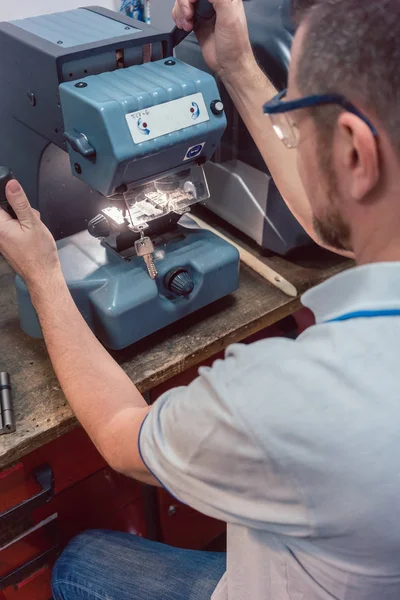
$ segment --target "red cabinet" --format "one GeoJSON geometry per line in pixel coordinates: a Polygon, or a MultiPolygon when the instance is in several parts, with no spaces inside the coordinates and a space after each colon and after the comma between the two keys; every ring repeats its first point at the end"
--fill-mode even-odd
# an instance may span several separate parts
{"type": "Polygon", "coordinates": [[[172,497],[169,493],[164,490],[158,490],[160,523],[162,538],[164,543],[177,547],[196,550],[200,550],[205,548],[226,531],[226,525],[225,523],[206,516],[183,504],[172,497]]]}
{"type": "Polygon", "coordinates": [[[106,464],[82,428],[77,428],[67,435],[63,436],[28,455],[19,463],[13,467],[0,472],[0,514],[40,492],[40,486],[35,479],[35,471],[46,463],[51,467],[54,478],[54,493],[57,494],[79,482],[91,474],[106,466],[106,464]]]}
{"type": "Polygon", "coordinates": [[[13,586],[8,587],[4,592],[0,592],[0,600],[49,600],[51,597],[51,573],[52,563],[49,564],[38,570],[21,582],[13,586]]]}
{"type": "Polygon", "coordinates": [[[0,472],[0,590],[0,600],[49,600],[51,596],[51,568],[58,554],[71,538],[84,530],[96,528],[120,530],[139,535],[146,535],[145,519],[140,484],[115,472],[107,466],[83,430],[79,428],[30,454],[14,467],[0,472]]]}

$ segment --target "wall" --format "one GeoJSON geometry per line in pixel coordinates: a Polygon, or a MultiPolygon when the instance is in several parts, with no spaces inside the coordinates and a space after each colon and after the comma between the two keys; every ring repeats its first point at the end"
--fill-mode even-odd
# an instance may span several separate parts
{"type": "Polygon", "coordinates": [[[172,17],[172,9],[174,4],[174,0],[151,0],[151,24],[156,28],[162,31],[171,31],[174,25],[172,17]]]}
{"type": "MultiPolygon", "coordinates": [[[[115,10],[121,3],[117,0],[0,0],[0,21],[4,21],[34,16],[42,14],[78,8],[84,6],[89,6],[98,5],[115,10]]],[[[174,24],[171,13],[174,2],[174,0],[151,0],[151,8],[152,24],[158,29],[165,31],[171,30],[174,24]]]]}
{"type": "Polygon", "coordinates": [[[34,16],[41,14],[78,8],[84,6],[91,6],[95,5],[102,6],[112,9],[116,9],[116,0],[28,0],[0,0],[0,21],[15,19],[34,16]]]}

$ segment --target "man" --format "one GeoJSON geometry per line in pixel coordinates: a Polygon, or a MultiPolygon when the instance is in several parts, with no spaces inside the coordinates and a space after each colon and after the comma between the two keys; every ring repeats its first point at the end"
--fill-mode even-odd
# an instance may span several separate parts
{"type": "MultiPolygon", "coordinates": [[[[147,483],[166,486],[179,500],[228,523],[228,555],[177,550],[118,533],[92,532],[78,536],[59,559],[53,575],[55,600],[103,599],[224,600],[397,600],[400,596],[400,464],[398,358],[400,327],[400,77],[400,5],[397,0],[338,0],[298,2],[296,16],[300,24],[294,45],[287,96],[271,100],[276,92],[255,64],[249,43],[242,0],[213,0],[217,21],[197,32],[207,64],[221,77],[261,151],[288,205],[313,238],[341,252],[353,253],[359,266],[306,293],[302,303],[314,310],[318,323],[297,340],[274,339],[228,349],[226,359],[203,371],[190,386],[170,391],[149,409],[138,391],[90,332],[71,299],[61,273],[53,240],[15,181],[8,184],[8,197],[20,221],[12,221],[1,212],[0,249],[27,283],[41,323],[50,357],[67,399],[104,458],[117,470],[147,483]]],[[[177,25],[191,30],[194,0],[178,0],[173,11],[177,25]]]]}

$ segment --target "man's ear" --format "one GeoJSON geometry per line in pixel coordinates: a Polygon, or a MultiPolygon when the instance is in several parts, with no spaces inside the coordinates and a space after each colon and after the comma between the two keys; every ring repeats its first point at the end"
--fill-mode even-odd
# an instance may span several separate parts
{"type": "Polygon", "coordinates": [[[348,112],[344,112],[338,117],[338,122],[341,158],[341,164],[347,174],[346,180],[349,187],[348,191],[352,198],[360,202],[366,199],[378,184],[380,176],[380,165],[378,147],[376,139],[368,125],[360,117],[348,112]]]}

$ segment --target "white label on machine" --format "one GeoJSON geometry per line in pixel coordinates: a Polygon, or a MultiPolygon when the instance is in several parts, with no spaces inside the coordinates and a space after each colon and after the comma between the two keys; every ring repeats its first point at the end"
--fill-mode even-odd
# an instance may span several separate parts
{"type": "Polygon", "coordinates": [[[209,121],[209,116],[203,96],[200,92],[192,95],[145,109],[140,110],[126,115],[126,119],[134,142],[136,144],[151,140],[195,125],[209,121]]]}

